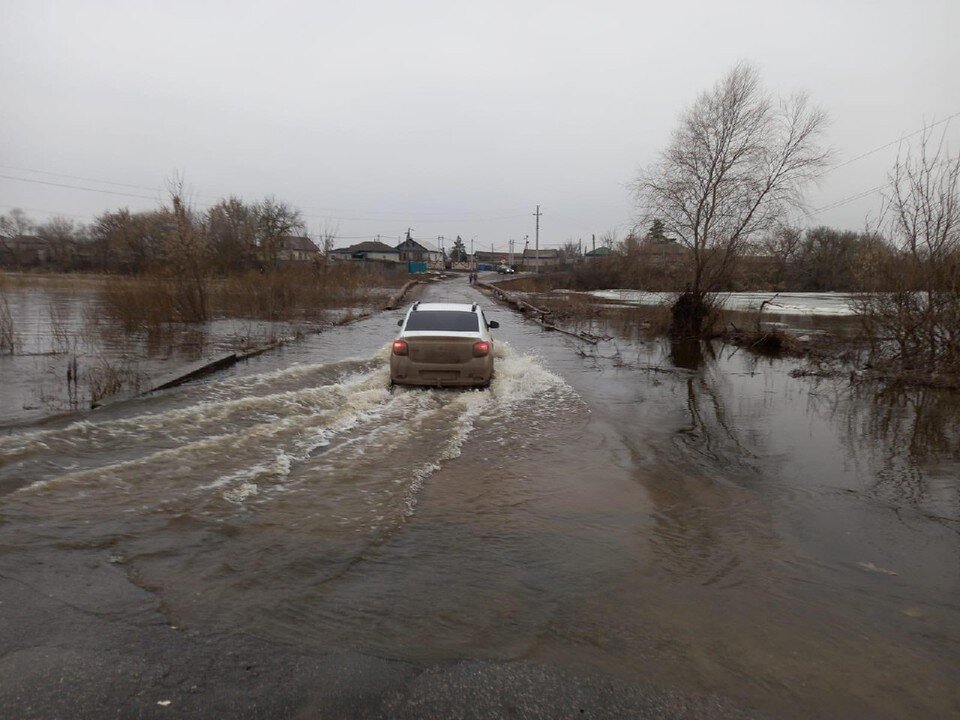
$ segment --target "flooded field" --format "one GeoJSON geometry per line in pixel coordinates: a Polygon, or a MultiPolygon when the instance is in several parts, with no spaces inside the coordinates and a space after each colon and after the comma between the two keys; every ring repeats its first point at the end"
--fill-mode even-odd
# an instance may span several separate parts
{"type": "MultiPolygon", "coordinates": [[[[831,292],[819,293],[731,292],[716,295],[725,323],[733,323],[742,328],[751,327],[759,321],[764,328],[776,328],[800,335],[830,334],[845,337],[856,336],[860,326],[854,311],[856,300],[852,294],[831,292]]],[[[546,293],[522,293],[530,296],[531,300],[538,297],[556,303],[580,306],[586,303],[605,308],[637,309],[641,314],[668,310],[676,297],[674,293],[651,291],[612,289],[589,291],[556,290],[546,293]]]]}
{"type": "MultiPolygon", "coordinates": [[[[158,627],[191,647],[253,640],[320,664],[358,655],[429,673],[467,662],[502,668],[536,667],[618,687],[652,687],[694,698],[716,697],[754,717],[955,718],[960,700],[960,396],[939,390],[895,391],[789,376],[797,362],[762,359],[719,345],[680,348],[627,333],[595,346],[541,330],[457,280],[427,287],[425,299],[484,303],[496,321],[496,377],[489,391],[390,390],[386,354],[400,312],[388,312],[302,341],[187,386],[115,404],[77,418],[0,430],[0,601],[13,612],[0,627],[8,670],[0,684],[0,706],[36,689],[36,679],[137,645],[146,658],[160,650],[136,639],[158,627]],[[59,612],[92,631],[81,637],[57,629],[59,612]]],[[[196,664],[189,652],[157,662],[197,692],[108,668],[84,690],[64,680],[55,692],[82,695],[104,705],[123,687],[129,712],[174,697],[180,711],[194,713],[225,653],[196,664]]],[[[521,691],[534,698],[545,686],[532,683],[521,691]]]]}
{"type": "Polygon", "coordinates": [[[114,395],[127,396],[157,386],[186,370],[231,352],[248,348],[313,329],[314,324],[256,320],[222,319],[199,323],[169,325],[152,332],[127,332],[107,320],[98,290],[112,279],[99,276],[41,276],[21,275],[4,278],[0,303],[9,310],[17,352],[0,354],[0,426],[87,408],[114,395]]]}
{"type": "MultiPolygon", "coordinates": [[[[821,316],[853,316],[853,296],[847,293],[829,292],[732,292],[719,294],[723,309],[738,311],[756,311],[763,303],[767,303],[766,310],[775,314],[786,315],[821,316]]],[[[668,303],[675,297],[672,293],[614,289],[590,291],[588,295],[602,299],[630,305],[658,305],[668,303]]]]}

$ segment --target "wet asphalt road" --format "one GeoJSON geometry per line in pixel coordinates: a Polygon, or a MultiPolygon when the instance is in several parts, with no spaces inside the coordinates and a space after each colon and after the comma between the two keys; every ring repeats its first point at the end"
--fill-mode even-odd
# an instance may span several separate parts
{"type": "Polygon", "coordinates": [[[132,575],[95,541],[71,545],[68,552],[19,553],[11,551],[0,554],[0,718],[194,718],[357,717],[386,718],[456,717],[727,718],[757,717],[723,699],[679,692],[525,660],[497,661],[462,657],[439,663],[392,659],[363,652],[284,642],[195,622],[188,629],[172,626],[170,610],[144,580],[132,575]]]}
{"type": "Polygon", "coordinates": [[[423,666],[360,654],[303,652],[288,646],[236,635],[222,636],[170,628],[151,594],[132,585],[121,571],[104,565],[96,552],[90,552],[85,572],[51,567],[30,575],[50,578],[46,587],[5,580],[0,585],[3,613],[0,638],[7,650],[0,660],[0,717],[9,718],[354,718],[480,718],[503,717],[544,718],[755,718],[717,699],[688,697],[677,693],[597,677],[577,676],[522,662],[499,663],[468,661],[423,666]]]}

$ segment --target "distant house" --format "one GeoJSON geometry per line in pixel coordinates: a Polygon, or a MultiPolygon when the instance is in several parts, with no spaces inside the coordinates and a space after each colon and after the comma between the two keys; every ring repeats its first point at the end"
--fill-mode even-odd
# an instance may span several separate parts
{"type": "Polygon", "coordinates": [[[543,268],[555,268],[559,266],[559,251],[556,249],[525,249],[522,258],[522,265],[524,270],[543,268]]]}
{"type": "Polygon", "coordinates": [[[366,241],[343,248],[336,249],[331,252],[331,258],[345,260],[361,260],[395,262],[400,262],[400,250],[378,241],[366,241]]]}
{"type": "Polygon", "coordinates": [[[422,240],[418,241],[408,237],[408,238],[396,246],[399,256],[400,262],[414,262],[443,263],[444,259],[444,254],[435,246],[428,242],[422,240]]]}
{"type": "Polygon", "coordinates": [[[284,261],[308,261],[319,257],[319,249],[307,236],[284,236],[279,239],[277,246],[277,260],[284,261]]]}
{"type": "Polygon", "coordinates": [[[613,250],[609,247],[605,246],[601,246],[585,253],[584,257],[586,261],[594,261],[611,256],[613,254],[613,250]]]}

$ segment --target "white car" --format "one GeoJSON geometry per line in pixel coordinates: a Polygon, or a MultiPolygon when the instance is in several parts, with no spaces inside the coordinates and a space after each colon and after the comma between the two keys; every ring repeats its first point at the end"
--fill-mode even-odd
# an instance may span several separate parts
{"type": "Polygon", "coordinates": [[[397,324],[402,328],[399,337],[393,341],[390,362],[391,384],[441,387],[448,386],[488,386],[492,378],[494,368],[493,341],[489,331],[500,327],[496,321],[488,321],[478,304],[436,303],[424,303],[417,301],[397,324]]]}

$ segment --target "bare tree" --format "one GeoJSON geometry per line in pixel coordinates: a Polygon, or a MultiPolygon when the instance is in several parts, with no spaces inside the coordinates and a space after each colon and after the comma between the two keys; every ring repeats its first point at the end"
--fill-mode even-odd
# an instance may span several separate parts
{"type": "Polygon", "coordinates": [[[34,224],[23,210],[19,208],[13,208],[8,215],[0,215],[0,249],[13,258],[18,256],[17,248],[19,239],[31,233],[34,228],[34,224]]]}
{"type": "Polygon", "coordinates": [[[945,146],[946,130],[936,142],[929,131],[923,134],[915,151],[908,150],[899,156],[891,173],[888,195],[889,233],[895,254],[894,260],[871,269],[869,275],[883,292],[865,294],[861,298],[858,309],[872,343],[874,365],[909,374],[928,377],[945,374],[960,382],[960,155],[950,156],[945,146]]]}
{"type": "Polygon", "coordinates": [[[618,231],[614,228],[602,233],[598,239],[598,243],[600,247],[604,247],[613,250],[618,243],[618,231]]]}
{"type": "Polygon", "coordinates": [[[559,249],[559,259],[562,264],[571,264],[578,261],[580,258],[580,246],[578,242],[568,239],[559,249]]]}
{"type": "Polygon", "coordinates": [[[61,216],[56,216],[37,226],[36,230],[39,237],[48,242],[54,264],[61,270],[67,270],[72,264],[74,254],[75,234],[74,221],[61,216]]]}
{"type": "Polygon", "coordinates": [[[320,242],[319,245],[320,250],[325,260],[331,260],[330,254],[333,250],[339,229],[336,225],[325,223],[320,229],[317,236],[320,242]]]}
{"type": "Polygon", "coordinates": [[[258,243],[264,266],[268,268],[275,268],[278,263],[281,240],[295,231],[302,232],[304,225],[300,212],[287,204],[269,196],[256,206],[258,229],[258,243]]]}
{"type": "Polygon", "coordinates": [[[15,208],[10,211],[9,215],[4,216],[0,216],[0,233],[7,238],[22,237],[30,234],[35,226],[25,211],[19,208],[15,208]]]}
{"type": "Polygon", "coordinates": [[[163,270],[170,275],[174,289],[173,300],[179,319],[190,322],[207,320],[208,315],[208,275],[210,254],[206,227],[184,200],[183,178],[177,177],[169,182],[173,222],[165,238],[163,270]]]}
{"type": "Polygon", "coordinates": [[[710,90],[701,95],[683,114],[666,151],[634,184],[642,221],[661,220],[665,231],[689,250],[692,263],[689,289],[674,308],[675,332],[699,334],[710,303],[707,295],[722,288],[743,248],[759,235],[773,230],[789,208],[800,205],[803,187],[826,167],[827,154],[818,143],[827,120],[824,112],[812,104],[804,93],[775,103],[762,87],[758,71],[750,65],[738,65],[710,90]]]}
{"type": "Polygon", "coordinates": [[[799,228],[784,225],[776,229],[760,242],[760,250],[773,259],[773,276],[771,280],[774,286],[779,289],[787,278],[788,272],[800,257],[803,245],[803,234],[799,228]]]}
{"type": "Polygon", "coordinates": [[[206,214],[206,225],[213,266],[220,272],[225,274],[249,268],[256,250],[257,220],[256,210],[235,196],[220,201],[209,209],[206,214]]]}
{"type": "Polygon", "coordinates": [[[173,215],[168,208],[131,213],[129,209],[123,208],[116,211],[105,212],[98,216],[90,229],[94,245],[97,251],[99,267],[112,272],[143,272],[162,260],[169,232],[174,223],[173,215]]]}

